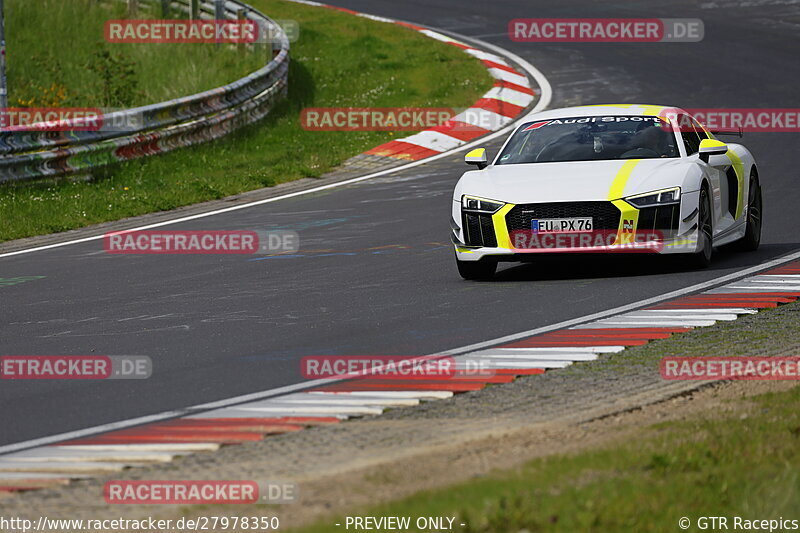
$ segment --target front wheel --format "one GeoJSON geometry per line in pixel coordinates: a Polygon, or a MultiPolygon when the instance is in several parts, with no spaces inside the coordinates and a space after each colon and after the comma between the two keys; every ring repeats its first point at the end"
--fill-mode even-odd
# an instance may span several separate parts
{"type": "Polygon", "coordinates": [[[734,246],[737,251],[754,251],[758,249],[760,244],[762,227],[762,209],[763,205],[761,188],[756,174],[752,173],[750,179],[746,228],[744,237],[735,243],[734,246]]]}
{"type": "Polygon", "coordinates": [[[713,231],[712,216],[710,200],[707,188],[703,187],[700,193],[698,209],[698,237],[702,242],[702,248],[699,252],[689,255],[686,259],[686,263],[689,268],[700,269],[706,268],[710,265],[713,253],[713,231]]]}
{"type": "Polygon", "coordinates": [[[489,258],[484,258],[478,261],[461,261],[456,258],[456,262],[459,273],[464,280],[488,281],[493,278],[497,267],[497,261],[489,258]]]}

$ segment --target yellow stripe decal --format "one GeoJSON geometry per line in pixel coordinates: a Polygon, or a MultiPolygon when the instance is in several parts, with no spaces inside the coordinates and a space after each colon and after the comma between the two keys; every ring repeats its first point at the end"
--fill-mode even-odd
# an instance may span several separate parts
{"type": "Polygon", "coordinates": [[[651,105],[645,105],[641,106],[643,110],[642,114],[645,116],[658,116],[665,109],[663,106],[651,105]]]}
{"type": "Polygon", "coordinates": [[[616,200],[611,202],[620,210],[621,214],[617,237],[616,244],[625,244],[634,242],[635,234],[638,225],[638,221],[640,210],[622,200],[616,200]]]}
{"type": "Polygon", "coordinates": [[[608,197],[609,200],[615,200],[621,198],[632,172],[641,160],[636,159],[632,160],[626,161],[618,172],[612,184],[608,197]]]}
{"type": "Polygon", "coordinates": [[[699,242],[698,241],[697,239],[685,239],[680,241],[676,241],[669,243],[665,244],[665,247],[683,246],[688,244],[691,245],[695,245],[699,242]]]}
{"type": "Polygon", "coordinates": [[[508,249],[513,248],[507,227],[505,217],[508,212],[516,206],[513,204],[507,204],[492,216],[495,233],[498,247],[508,249]]]}
{"type": "Polygon", "coordinates": [[[742,215],[744,203],[743,192],[744,194],[744,178],[745,180],[743,163],[741,159],[734,151],[729,149],[727,155],[731,161],[733,167],[738,180],[738,196],[735,219],[737,219],[742,215]]]}

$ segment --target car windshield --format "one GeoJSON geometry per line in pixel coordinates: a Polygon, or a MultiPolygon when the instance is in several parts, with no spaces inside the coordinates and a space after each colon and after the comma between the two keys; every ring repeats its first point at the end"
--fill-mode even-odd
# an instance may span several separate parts
{"type": "Polygon", "coordinates": [[[591,116],[536,121],[525,124],[517,130],[497,160],[499,165],[530,163],[632,159],[679,157],[679,153],[674,133],[669,125],[663,118],[652,116],[591,116]]]}

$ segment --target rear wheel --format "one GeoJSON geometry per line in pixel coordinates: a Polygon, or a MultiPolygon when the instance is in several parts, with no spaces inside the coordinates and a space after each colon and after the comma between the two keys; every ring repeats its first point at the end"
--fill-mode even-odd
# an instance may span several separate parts
{"type": "Polygon", "coordinates": [[[497,265],[497,261],[489,258],[483,258],[478,261],[461,261],[456,258],[456,261],[459,273],[465,280],[487,281],[492,279],[496,271],[497,265]]]}
{"type": "Polygon", "coordinates": [[[702,249],[698,252],[688,256],[686,262],[688,267],[698,269],[706,268],[710,265],[713,253],[713,230],[712,215],[710,199],[707,188],[705,186],[701,189],[698,207],[698,237],[702,244],[702,249]]]}
{"type": "Polygon", "coordinates": [[[754,251],[758,249],[760,244],[762,227],[762,210],[763,204],[761,187],[757,175],[753,171],[750,178],[746,231],[744,237],[734,244],[734,248],[738,251],[754,251]]]}

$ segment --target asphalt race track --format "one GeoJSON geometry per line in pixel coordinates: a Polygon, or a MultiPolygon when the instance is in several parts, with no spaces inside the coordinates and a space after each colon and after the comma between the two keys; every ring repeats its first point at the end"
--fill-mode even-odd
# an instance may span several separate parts
{"type": "MultiPolygon", "coordinates": [[[[287,257],[217,256],[111,256],[96,241],[0,259],[0,277],[44,276],[18,285],[0,288],[0,352],[4,355],[149,355],[154,361],[153,377],[140,381],[3,381],[0,390],[0,446],[26,440],[301,382],[299,358],[310,355],[418,355],[435,353],[615,307],[724,275],[800,248],[800,184],[796,161],[800,134],[750,133],[742,140],[757,157],[765,199],[764,238],[760,252],[742,255],[720,252],[710,270],[685,272],[665,260],[628,256],[611,259],[548,258],[531,265],[503,266],[494,283],[464,282],[456,272],[449,237],[450,194],[464,167],[462,153],[410,170],[353,185],[175,225],[168,229],[288,229],[300,232],[301,252],[287,257]]],[[[337,0],[335,5],[428,25],[497,44],[530,61],[547,76],[555,91],[551,107],[614,102],[665,104],[691,108],[798,108],[800,3],[747,2],[748,7],[712,2],[555,2],[432,0],[337,0]],[[705,21],[705,40],[699,43],[583,44],[513,43],[507,36],[508,20],[528,17],[588,17],[699,18],[705,21]]],[[[488,144],[493,156],[500,141],[488,144]]]]}

